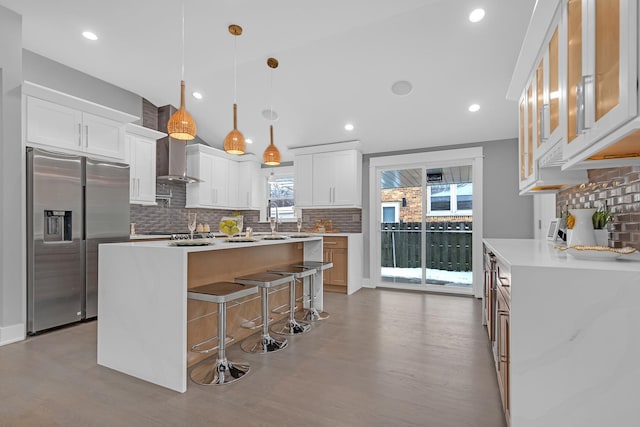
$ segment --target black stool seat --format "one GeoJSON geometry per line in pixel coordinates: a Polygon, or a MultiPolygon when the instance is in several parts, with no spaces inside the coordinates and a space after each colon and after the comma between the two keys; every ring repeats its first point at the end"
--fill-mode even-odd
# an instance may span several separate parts
{"type": "Polygon", "coordinates": [[[263,288],[269,288],[277,286],[284,284],[289,283],[291,279],[289,277],[278,274],[267,272],[257,273],[249,275],[238,277],[233,280],[238,283],[248,285],[252,285],[257,286],[263,288]]]}

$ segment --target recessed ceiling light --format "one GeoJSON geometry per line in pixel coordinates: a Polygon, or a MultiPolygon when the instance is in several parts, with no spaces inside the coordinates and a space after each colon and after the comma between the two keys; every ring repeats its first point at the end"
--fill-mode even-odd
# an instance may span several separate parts
{"type": "Polygon", "coordinates": [[[469,106],[468,109],[471,112],[476,112],[480,110],[480,105],[478,104],[473,104],[469,106]]]}
{"type": "Polygon", "coordinates": [[[200,99],[204,98],[203,97],[202,93],[198,92],[195,92],[195,90],[192,94],[193,97],[200,100],[200,99]]]}
{"type": "Polygon", "coordinates": [[[98,38],[96,34],[90,31],[84,31],[82,34],[85,38],[92,41],[96,41],[98,38]]]}
{"type": "Polygon", "coordinates": [[[472,11],[469,16],[469,20],[474,23],[481,21],[484,18],[485,14],[485,10],[480,8],[479,8],[472,11]]]}
{"type": "Polygon", "coordinates": [[[246,138],[245,137],[245,141],[247,144],[251,144],[253,143],[252,139],[246,138]]]}
{"type": "Polygon", "coordinates": [[[346,129],[344,130],[350,131],[354,130],[354,125],[351,123],[347,123],[348,124],[345,124],[344,128],[346,129]]]}
{"type": "Polygon", "coordinates": [[[275,111],[270,109],[266,109],[264,110],[263,110],[261,114],[262,114],[263,118],[269,121],[277,121],[279,117],[278,113],[275,111]]]}
{"type": "Polygon", "coordinates": [[[404,96],[409,94],[412,90],[412,84],[408,81],[401,80],[401,81],[394,82],[391,88],[392,93],[399,96],[404,96]]]}

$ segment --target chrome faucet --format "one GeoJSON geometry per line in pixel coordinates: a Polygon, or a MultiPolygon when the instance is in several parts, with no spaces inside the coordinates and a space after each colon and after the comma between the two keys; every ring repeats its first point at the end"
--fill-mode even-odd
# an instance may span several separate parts
{"type": "Polygon", "coordinates": [[[272,201],[269,202],[269,207],[268,211],[269,215],[269,219],[271,216],[271,208],[274,207],[275,207],[275,216],[276,220],[275,225],[275,231],[279,231],[276,229],[278,228],[278,224],[280,221],[278,209],[278,207],[276,203],[272,201]]]}

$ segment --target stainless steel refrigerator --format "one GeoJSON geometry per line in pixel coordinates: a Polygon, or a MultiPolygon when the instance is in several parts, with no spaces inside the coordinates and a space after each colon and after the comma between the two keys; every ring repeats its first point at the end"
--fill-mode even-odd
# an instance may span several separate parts
{"type": "Polygon", "coordinates": [[[44,330],[97,316],[98,245],[102,243],[129,241],[129,165],[101,161],[79,156],[56,153],[29,147],[27,153],[27,333],[33,334],[44,330]]]}

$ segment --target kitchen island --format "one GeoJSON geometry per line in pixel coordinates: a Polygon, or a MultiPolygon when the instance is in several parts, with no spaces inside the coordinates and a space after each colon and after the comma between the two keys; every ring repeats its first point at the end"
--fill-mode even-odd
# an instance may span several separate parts
{"type": "Polygon", "coordinates": [[[638,253],[622,256],[616,260],[577,259],[556,248],[549,241],[517,239],[484,239],[486,252],[492,252],[497,259],[494,287],[495,339],[493,346],[503,406],[512,427],[560,426],[565,427],[636,426],[640,425],[639,387],[640,381],[640,309],[640,257],[638,253]]]}
{"type": "MultiPolygon", "coordinates": [[[[209,355],[190,352],[190,347],[217,334],[217,305],[187,299],[187,290],[204,284],[221,281],[233,281],[235,277],[265,271],[270,268],[305,261],[322,261],[322,237],[230,243],[222,239],[213,239],[213,245],[175,247],[168,241],[105,244],[100,246],[99,256],[98,333],[97,359],[99,364],[179,392],[185,392],[187,388],[187,369],[209,355]]],[[[234,337],[234,344],[260,330],[249,328],[260,323],[260,299],[256,294],[239,301],[240,305],[229,307],[227,316],[228,334],[234,337]]],[[[273,290],[269,300],[271,310],[288,302],[288,284],[273,290]]],[[[322,280],[316,280],[316,307],[322,309],[322,280]]],[[[287,315],[272,313],[271,316],[276,322],[287,315]]],[[[302,292],[300,285],[296,292],[299,296],[302,292]]]]}

